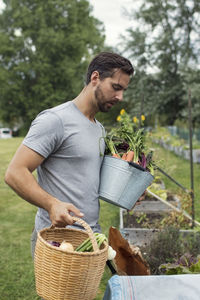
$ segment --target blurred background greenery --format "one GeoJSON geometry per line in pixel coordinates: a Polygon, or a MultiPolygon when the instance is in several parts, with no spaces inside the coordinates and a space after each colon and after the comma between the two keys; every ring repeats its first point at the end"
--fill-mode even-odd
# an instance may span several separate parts
{"type": "MultiPolygon", "coordinates": [[[[14,135],[24,135],[38,112],[45,109],[72,99],[80,92],[84,85],[85,75],[88,63],[95,54],[105,50],[114,51],[124,55],[130,59],[135,68],[135,74],[127,92],[122,106],[135,116],[145,114],[147,126],[178,124],[182,127],[187,126],[188,110],[188,92],[190,88],[193,108],[192,115],[193,128],[198,127],[200,123],[200,112],[199,89],[200,79],[199,60],[200,46],[199,42],[200,20],[199,16],[200,4],[198,0],[183,1],[167,0],[163,1],[151,0],[141,0],[134,5],[135,1],[129,2],[129,6],[124,8],[127,18],[134,21],[134,26],[128,27],[126,36],[121,35],[120,49],[107,46],[105,42],[105,31],[104,24],[93,16],[93,10],[92,1],[82,0],[48,0],[44,1],[17,0],[13,1],[4,1],[5,7],[0,14],[0,84],[1,88],[0,99],[0,126],[14,128],[14,135]]],[[[121,107],[117,107],[107,114],[98,114],[99,119],[106,125],[112,125],[121,107]]]]}

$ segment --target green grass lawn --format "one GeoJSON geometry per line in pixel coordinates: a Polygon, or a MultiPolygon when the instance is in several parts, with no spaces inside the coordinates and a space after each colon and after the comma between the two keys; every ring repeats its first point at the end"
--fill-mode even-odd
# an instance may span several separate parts
{"type": "MultiPolygon", "coordinates": [[[[22,140],[20,137],[7,140],[0,140],[0,229],[0,300],[13,300],[17,299],[24,300],[40,299],[36,294],[35,289],[33,263],[30,252],[30,236],[34,223],[34,219],[36,208],[20,198],[4,183],[4,174],[10,160],[22,140]]],[[[163,149],[156,145],[152,145],[155,149],[155,153],[154,158],[163,169],[183,185],[187,188],[190,188],[190,173],[189,162],[163,149]]],[[[101,206],[100,223],[102,227],[102,231],[107,234],[110,226],[119,227],[119,208],[102,201],[101,206]]],[[[200,221],[200,205],[199,201],[200,191],[200,165],[194,165],[195,191],[195,203],[196,219],[200,221]]],[[[101,300],[105,291],[106,285],[108,280],[111,276],[110,270],[106,267],[97,295],[96,300],[101,300]]],[[[167,188],[175,192],[178,191],[176,186],[163,176],[167,188]]]]}
{"type": "MultiPolygon", "coordinates": [[[[148,145],[154,149],[154,154],[153,158],[157,165],[173,178],[179,183],[187,189],[190,190],[191,186],[190,177],[190,163],[189,161],[178,156],[176,154],[165,149],[156,144],[152,143],[152,144],[148,145]]],[[[200,164],[193,164],[194,186],[194,193],[195,215],[195,219],[199,221],[200,219],[200,164]]],[[[158,171],[155,173],[160,176],[163,180],[167,189],[177,194],[186,194],[177,185],[161,173],[158,171]]]]}
{"type": "MultiPolygon", "coordinates": [[[[21,138],[11,138],[13,139],[0,140],[0,224],[0,300],[13,300],[17,299],[24,300],[41,299],[37,295],[35,289],[34,274],[32,258],[30,252],[30,237],[34,223],[36,208],[20,198],[4,182],[4,175],[8,164],[22,140],[21,138]]],[[[107,234],[110,226],[114,226],[118,227],[119,223],[119,209],[112,205],[101,201],[101,214],[100,218],[103,232],[107,234]]],[[[108,280],[111,276],[110,270],[106,267],[99,289],[96,300],[101,300],[105,291],[105,288],[108,280]]]]}

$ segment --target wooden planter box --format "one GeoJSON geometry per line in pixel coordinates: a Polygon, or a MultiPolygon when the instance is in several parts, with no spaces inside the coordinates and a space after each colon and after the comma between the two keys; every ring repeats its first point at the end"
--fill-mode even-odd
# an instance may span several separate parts
{"type": "MultiPolygon", "coordinates": [[[[148,245],[155,235],[156,234],[160,231],[160,229],[154,228],[121,228],[120,231],[123,237],[128,240],[128,242],[132,245],[137,246],[139,247],[148,245]]],[[[184,236],[189,234],[193,234],[195,232],[192,230],[180,230],[180,233],[184,236]]]]}
{"type": "MultiPolygon", "coordinates": [[[[127,239],[130,244],[137,246],[144,246],[149,244],[151,240],[155,235],[159,230],[160,232],[159,225],[163,218],[167,216],[173,209],[156,199],[151,199],[153,200],[145,201],[146,200],[141,201],[141,204],[135,206],[132,214],[128,213],[127,210],[120,208],[120,231],[125,239],[127,239]]],[[[173,205],[180,208],[180,203],[178,198],[175,195],[170,201],[173,205]]],[[[193,230],[180,230],[180,233],[184,235],[193,233],[193,230]]]]}

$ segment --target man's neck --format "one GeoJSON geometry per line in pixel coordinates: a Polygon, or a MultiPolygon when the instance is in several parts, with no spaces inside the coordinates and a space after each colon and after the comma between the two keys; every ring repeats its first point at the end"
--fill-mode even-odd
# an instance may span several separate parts
{"type": "Polygon", "coordinates": [[[77,107],[90,121],[95,122],[95,115],[98,111],[96,106],[95,108],[94,101],[92,91],[86,86],[76,98],[72,100],[77,107]]]}

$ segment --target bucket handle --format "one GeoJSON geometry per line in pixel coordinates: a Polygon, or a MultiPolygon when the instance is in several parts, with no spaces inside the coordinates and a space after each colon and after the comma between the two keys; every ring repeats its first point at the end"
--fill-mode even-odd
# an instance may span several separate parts
{"type": "Polygon", "coordinates": [[[146,169],[141,166],[140,165],[133,162],[128,162],[129,164],[130,165],[142,171],[146,171],[146,169]]]}

